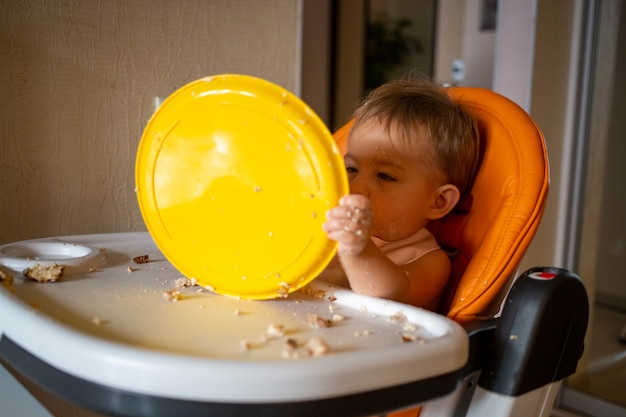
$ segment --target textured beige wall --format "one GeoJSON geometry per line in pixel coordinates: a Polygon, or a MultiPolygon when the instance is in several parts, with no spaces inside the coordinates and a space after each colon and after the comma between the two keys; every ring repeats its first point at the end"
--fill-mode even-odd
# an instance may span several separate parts
{"type": "Polygon", "coordinates": [[[43,236],[137,230],[144,230],[134,191],[134,168],[136,149],[143,129],[154,108],[155,96],[167,96],[178,87],[203,76],[220,73],[244,73],[265,78],[296,92],[299,74],[299,2],[295,0],[180,0],[1,0],[0,5],[0,190],[0,243],[43,236]]]}

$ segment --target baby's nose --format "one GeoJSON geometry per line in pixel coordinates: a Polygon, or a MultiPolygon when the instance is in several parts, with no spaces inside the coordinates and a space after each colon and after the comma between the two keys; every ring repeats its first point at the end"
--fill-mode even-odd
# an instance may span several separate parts
{"type": "Polygon", "coordinates": [[[367,197],[370,197],[369,188],[367,184],[367,182],[362,180],[357,177],[350,180],[349,185],[350,193],[353,194],[358,194],[363,195],[367,197]]]}

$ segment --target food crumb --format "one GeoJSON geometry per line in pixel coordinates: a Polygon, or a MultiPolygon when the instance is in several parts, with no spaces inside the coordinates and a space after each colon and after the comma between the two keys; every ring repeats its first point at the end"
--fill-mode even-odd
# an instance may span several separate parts
{"type": "Polygon", "coordinates": [[[315,292],[313,296],[314,299],[323,299],[325,295],[325,291],[320,290],[320,291],[315,292]]]}
{"type": "Polygon", "coordinates": [[[283,348],[281,353],[284,358],[291,359],[295,359],[299,358],[298,348],[299,346],[298,341],[293,338],[286,338],[284,341],[283,348]]]}
{"type": "Polygon", "coordinates": [[[325,328],[330,327],[331,323],[330,320],[322,319],[324,318],[320,317],[316,314],[309,314],[308,317],[308,321],[309,327],[314,328],[325,328]]]}
{"type": "Polygon", "coordinates": [[[149,261],[149,255],[147,254],[143,255],[140,255],[133,258],[133,262],[137,264],[141,264],[148,263],[149,261]]]}
{"type": "Polygon", "coordinates": [[[289,291],[291,287],[288,283],[284,282],[280,282],[279,285],[278,296],[282,298],[286,298],[289,294],[289,291]]]}
{"type": "Polygon", "coordinates": [[[56,282],[63,274],[65,266],[54,263],[52,264],[43,266],[37,263],[31,268],[27,268],[23,273],[24,276],[35,281],[44,283],[51,282],[56,282]]]}
{"type": "Polygon", "coordinates": [[[407,322],[407,318],[403,311],[399,311],[389,317],[389,322],[399,324],[403,324],[407,322]]]}
{"type": "Polygon", "coordinates": [[[130,273],[134,272],[136,270],[130,266],[127,267],[127,272],[130,273]]]}
{"type": "Polygon", "coordinates": [[[9,273],[0,268],[0,284],[6,288],[10,291],[14,293],[15,289],[13,285],[13,276],[9,273]]]}
{"type": "Polygon", "coordinates": [[[185,277],[181,277],[176,279],[174,283],[176,288],[183,288],[195,286],[197,285],[197,281],[194,279],[190,279],[185,277]]]}
{"type": "Polygon", "coordinates": [[[285,335],[285,330],[284,325],[278,324],[270,324],[266,330],[265,335],[268,339],[274,339],[282,337],[285,335]]]}
{"type": "Polygon", "coordinates": [[[408,322],[404,324],[403,329],[407,331],[415,331],[417,330],[417,326],[408,322]]]}
{"type": "Polygon", "coordinates": [[[337,314],[333,314],[332,318],[331,316],[331,321],[334,322],[340,322],[346,319],[345,318],[345,317],[341,315],[337,314]]]}
{"type": "Polygon", "coordinates": [[[309,354],[315,357],[324,355],[330,352],[329,346],[320,338],[316,337],[311,337],[307,342],[305,346],[306,349],[309,354]]]}
{"type": "Polygon", "coordinates": [[[416,340],[416,336],[411,334],[405,333],[403,333],[402,336],[402,341],[405,342],[412,342],[416,340]]]}
{"type": "Polygon", "coordinates": [[[182,295],[179,291],[174,289],[175,290],[170,290],[163,293],[163,295],[166,300],[175,302],[180,300],[182,299],[182,295]]]}
{"type": "Polygon", "coordinates": [[[97,270],[97,268],[95,267],[90,267],[88,270],[88,272],[96,272],[97,270]]]}
{"type": "Polygon", "coordinates": [[[298,347],[298,343],[296,339],[292,338],[286,338],[284,342],[284,348],[287,350],[291,351],[295,351],[298,347]]]}
{"type": "Polygon", "coordinates": [[[239,342],[240,349],[243,351],[248,351],[251,349],[252,345],[248,340],[244,339],[239,342]]]}

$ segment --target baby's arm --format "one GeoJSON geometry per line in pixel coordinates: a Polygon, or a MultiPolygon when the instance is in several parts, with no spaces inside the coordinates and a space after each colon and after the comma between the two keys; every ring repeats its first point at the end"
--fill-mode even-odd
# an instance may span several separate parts
{"type": "Polygon", "coordinates": [[[437,300],[449,276],[450,266],[447,255],[440,250],[430,252],[412,263],[405,265],[396,265],[371,241],[369,228],[373,219],[368,198],[358,195],[350,195],[340,200],[340,205],[328,211],[324,228],[330,239],[336,240],[339,244],[337,255],[351,288],[356,292],[367,295],[389,299],[422,307],[435,308],[437,300]]]}

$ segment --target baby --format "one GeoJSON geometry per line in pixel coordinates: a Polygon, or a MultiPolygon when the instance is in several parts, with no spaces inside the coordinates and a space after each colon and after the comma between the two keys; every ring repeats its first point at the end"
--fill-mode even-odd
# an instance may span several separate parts
{"type": "Polygon", "coordinates": [[[349,287],[361,294],[389,299],[433,310],[437,309],[439,299],[450,274],[450,260],[425,227],[429,221],[441,218],[451,211],[463,195],[469,193],[477,170],[479,157],[479,140],[476,122],[462,106],[449,97],[442,87],[423,79],[388,82],[371,92],[364,103],[354,112],[354,124],[349,133],[345,161],[351,193],[341,199],[338,206],[329,210],[323,227],[329,238],[338,242],[338,254],[320,277],[324,280],[349,287]]]}

